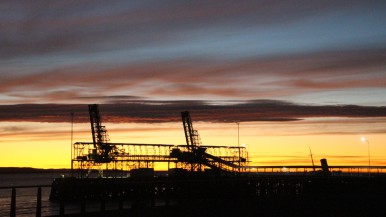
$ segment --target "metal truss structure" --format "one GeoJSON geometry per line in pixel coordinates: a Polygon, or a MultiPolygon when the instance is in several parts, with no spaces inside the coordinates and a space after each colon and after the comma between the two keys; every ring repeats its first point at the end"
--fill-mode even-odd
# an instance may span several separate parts
{"type": "Polygon", "coordinates": [[[248,161],[248,154],[245,147],[227,146],[202,146],[199,137],[198,133],[193,127],[189,112],[186,111],[181,113],[187,145],[155,144],[112,143],[110,143],[106,128],[102,124],[98,105],[94,104],[89,106],[91,130],[93,138],[93,142],[78,142],[74,143],[72,148],[71,165],[79,178],[94,177],[126,177],[130,171],[138,169],[149,169],[154,170],[155,165],[160,163],[167,165],[165,169],[172,171],[189,171],[193,172],[204,171],[211,171],[216,174],[244,172],[248,161]]]}

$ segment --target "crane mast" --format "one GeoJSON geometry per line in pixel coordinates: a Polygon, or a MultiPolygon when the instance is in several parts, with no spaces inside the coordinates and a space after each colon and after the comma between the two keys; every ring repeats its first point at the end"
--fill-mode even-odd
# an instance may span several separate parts
{"type": "Polygon", "coordinates": [[[235,171],[237,168],[240,172],[240,162],[246,162],[246,158],[241,158],[240,153],[240,148],[237,150],[238,154],[231,159],[224,159],[220,157],[207,153],[207,148],[201,145],[201,141],[197,130],[194,130],[189,111],[182,111],[181,114],[185,136],[187,149],[187,153],[177,149],[172,150],[171,156],[176,157],[181,161],[189,163],[191,166],[191,171],[196,170],[200,171],[205,166],[210,168],[214,171],[220,172],[235,171]],[[236,162],[239,162],[237,165],[236,162]]]}
{"type": "Polygon", "coordinates": [[[101,119],[99,112],[99,108],[97,104],[90,104],[92,105],[88,105],[89,109],[90,122],[91,126],[93,143],[95,148],[103,143],[104,143],[108,142],[108,138],[107,131],[105,127],[106,126],[102,126],[101,119]]]}
{"type": "Polygon", "coordinates": [[[89,109],[90,122],[91,126],[92,136],[95,153],[93,153],[93,156],[96,162],[109,162],[113,159],[109,155],[110,152],[115,146],[108,143],[109,139],[108,137],[107,130],[102,124],[101,119],[99,112],[99,108],[97,104],[90,104],[92,105],[88,105],[89,109]]]}
{"type": "Polygon", "coordinates": [[[197,130],[194,130],[193,127],[192,121],[190,117],[190,115],[188,111],[183,111],[185,112],[181,112],[182,120],[185,134],[186,142],[188,149],[188,150],[193,151],[197,150],[198,148],[201,144],[200,138],[197,130]]]}

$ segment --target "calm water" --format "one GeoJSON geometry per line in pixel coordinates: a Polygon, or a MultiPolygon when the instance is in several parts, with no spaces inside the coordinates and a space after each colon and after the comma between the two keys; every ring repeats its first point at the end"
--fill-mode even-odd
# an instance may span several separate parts
{"type": "MultiPolygon", "coordinates": [[[[42,173],[31,173],[29,174],[0,174],[0,187],[18,186],[39,185],[51,185],[53,178],[60,177],[61,174],[49,173],[46,174],[42,173]]],[[[36,213],[36,208],[37,188],[16,188],[16,212],[17,216],[32,216],[36,213]]],[[[49,202],[50,187],[42,187],[42,214],[46,216],[47,215],[54,214],[55,210],[59,210],[57,205],[53,203],[49,202]]],[[[9,216],[10,212],[11,195],[12,189],[0,189],[0,216],[9,216]]]]}
{"type": "MultiPolygon", "coordinates": [[[[62,177],[60,173],[30,173],[28,174],[0,174],[0,187],[38,185],[51,185],[54,178],[62,177]]],[[[32,188],[16,188],[16,217],[25,217],[36,216],[37,193],[38,189],[36,187],[32,188]]],[[[59,203],[49,201],[50,187],[42,187],[42,216],[56,215],[59,214],[59,203]]],[[[0,189],[0,217],[10,216],[10,206],[12,189],[0,189]]],[[[80,204],[66,204],[65,213],[80,213],[80,204]]],[[[96,211],[100,208],[100,204],[92,203],[88,203],[86,206],[86,212],[96,211]]],[[[112,209],[116,209],[117,204],[106,204],[106,210],[112,209]]],[[[128,204],[124,204],[124,208],[128,206],[128,204]]]]}

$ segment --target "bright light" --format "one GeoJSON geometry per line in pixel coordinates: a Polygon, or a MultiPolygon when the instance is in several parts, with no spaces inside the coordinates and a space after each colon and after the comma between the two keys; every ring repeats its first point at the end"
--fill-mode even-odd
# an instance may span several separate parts
{"type": "Polygon", "coordinates": [[[371,168],[370,163],[370,143],[365,137],[361,137],[361,141],[364,142],[366,142],[368,147],[368,171],[370,177],[370,166],[371,168]]]}
{"type": "Polygon", "coordinates": [[[361,137],[361,141],[364,142],[368,141],[367,140],[365,137],[361,137]]]}

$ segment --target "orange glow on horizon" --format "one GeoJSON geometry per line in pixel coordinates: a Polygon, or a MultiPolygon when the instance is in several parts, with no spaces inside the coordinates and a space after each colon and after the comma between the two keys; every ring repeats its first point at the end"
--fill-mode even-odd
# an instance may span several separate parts
{"type": "MultiPolygon", "coordinates": [[[[269,166],[312,165],[308,146],[311,148],[315,165],[320,165],[320,158],[327,158],[329,165],[334,166],[350,165],[355,166],[366,166],[368,162],[367,145],[362,142],[360,133],[314,133],[315,129],[323,125],[317,126],[308,124],[306,120],[301,123],[285,122],[258,122],[240,123],[240,145],[246,144],[251,162],[250,166],[269,166]]],[[[71,136],[69,123],[11,123],[15,131],[2,132],[4,138],[0,142],[3,155],[0,161],[0,167],[23,167],[46,168],[70,168],[70,150],[71,136]]],[[[185,144],[185,140],[182,123],[174,123],[150,124],[127,123],[129,124],[104,123],[108,130],[111,142],[157,144],[173,144],[178,145],[185,144]]],[[[194,128],[199,131],[203,145],[238,146],[238,132],[236,123],[210,123],[198,122],[194,124],[194,128]]],[[[379,133],[365,133],[366,137],[370,143],[371,165],[376,166],[386,165],[384,160],[386,156],[386,148],[383,144],[386,139],[386,135],[379,133]]],[[[91,142],[91,134],[88,123],[74,124],[73,142],[91,142]]],[[[351,127],[353,123],[349,122],[347,127],[351,127]]]]}

